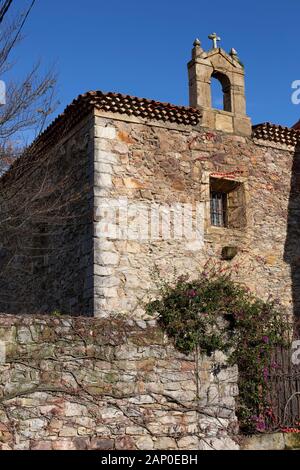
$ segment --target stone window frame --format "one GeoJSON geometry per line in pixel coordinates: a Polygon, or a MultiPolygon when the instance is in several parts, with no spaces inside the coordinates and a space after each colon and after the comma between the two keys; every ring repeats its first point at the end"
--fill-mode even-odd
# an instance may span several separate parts
{"type": "Polygon", "coordinates": [[[249,190],[247,178],[237,174],[235,175],[231,172],[221,172],[205,171],[203,174],[201,184],[201,201],[204,205],[204,230],[206,235],[213,234],[211,235],[230,236],[230,235],[237,236],[244,236],[249,226],[249,221],[250,217],[249,210],[249,190]],[[238,227],[234,228],[230,227],[225,227],[213,226],[211,223],[211,214],[210,191],[210,182],[211,178],[230,181],[231,183],[235,182],[243,186],[244,206],[244,211],[245,222],[242,227],[238,227]]]}

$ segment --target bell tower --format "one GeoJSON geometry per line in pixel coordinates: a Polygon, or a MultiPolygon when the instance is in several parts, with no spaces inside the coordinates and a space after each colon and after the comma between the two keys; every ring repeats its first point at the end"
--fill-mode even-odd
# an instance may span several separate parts
{"type": "Polygon", "coordinates": [[[189,98],[190,106],[200,108],[203,114],[202,125],[208,128],[241,135],[251,135],[251,120],[246,114],[245,86],[244,79],[245,74],[243,65],[240,61],[235,49],[231,49],[229,54],[217,45],[220,39],[215,32],[207,37],[213,41],[213,48],[207,52],[202,49],[200,41],[196,39],[193,46],[192,53],[192,60],[188,63],[189,85],[189,98]],[[221,110],[212,108],[211,85],[212,78],[217,79],[221,84],[223,95],[223,109],[221,110]]]}

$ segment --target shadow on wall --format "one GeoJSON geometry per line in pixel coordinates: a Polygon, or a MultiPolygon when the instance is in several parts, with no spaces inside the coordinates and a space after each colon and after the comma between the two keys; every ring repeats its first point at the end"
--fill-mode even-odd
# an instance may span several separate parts
{"type": "Polygon", "coordinates": [[[23,156],[7,175],[0,179],[0,312],[19,314],[50,314],[54,312],[63,314],[92,316],[93,312],[92,283],[91,269],[92,265],[93,217],[93,204],[91,191],[93,175],[90,169],[90,155],[87,150],[89,141],[79,134],[53,151],[23,156]]]}
{"type": "Polygon", "coordinates": [[[284,260],[290,265],[292,284],[292,294],[293,310],[296,326],[296,332],[299,337],[300,331],[300,143],[298,143],[294,152],[291,174],[291,184],[288,208],[287,235],[284,252],[284,260]]]}

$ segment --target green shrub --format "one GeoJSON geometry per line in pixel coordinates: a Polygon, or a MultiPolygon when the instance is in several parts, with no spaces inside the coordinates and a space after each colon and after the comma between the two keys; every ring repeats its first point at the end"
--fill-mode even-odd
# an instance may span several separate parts
{"type": "Polygon", "coordinates": [[[228,354],[228,365],[238,364],[239,370],[239,396],[238,411],[241,429],[246,432],[263,431],[267,418],[270,414],[270,404],[268,400],[268,378],[270,370],[272,350],[279,345],[287,345],[290,336],[288,323],[285,314],[278,301],[272,300],[264,301],[257,298],[241,285],[233,281],[230,273],[215,266],[201,272],[196,280],[190,280],[188,276],[177,277],[171,284],[157,275],[156,280],[159,291],[159,298],[146,304],[146,310],[149,314],[156,315],[159,323],[173,341],[177,349],[187,355],[196,349],[210,356],[216,349],[228,354]]]}

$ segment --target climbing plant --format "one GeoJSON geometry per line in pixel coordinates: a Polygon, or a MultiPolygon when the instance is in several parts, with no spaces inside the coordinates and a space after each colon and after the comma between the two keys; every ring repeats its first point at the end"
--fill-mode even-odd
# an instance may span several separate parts
{"type": "Polygon", "coordinates": [[[181,276],[170,282],[163,279],[156,272],[156,282],[159,293],[158,298],[147,303],[146,309],[149,314],[156,315],[159,323],[173,341],[176,348],[186,354],[193,352],[197,347],[200,352],[210,355],[217,350],[223,351],[228,356],[228,365],[238,364],[239,370],[239,392],[238,413],[241,430],[247,433],[264,430],[267,422],[272,412],[269,400],[268,383],[270,368],[274,366],[271,361],[272,352],[275,346],[282,345],[287,346],[290,336],[290,327],[285,314],[277,300],[264,301],[251,294],[248,289],[233,280],[231,272],[215,265],[202,271],[195,280],[190,280],[189,276],[181,276]]]}

